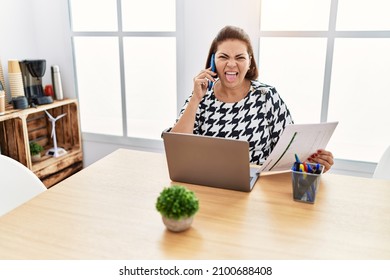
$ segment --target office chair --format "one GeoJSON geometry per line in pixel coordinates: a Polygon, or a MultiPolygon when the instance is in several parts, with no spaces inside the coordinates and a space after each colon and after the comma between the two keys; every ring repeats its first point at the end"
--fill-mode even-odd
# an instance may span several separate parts
{"type": "Polygon", "coordinates": [[[373,178],[382,179],[386,179],[390,180],[390,145],[383,154],[379,162],[378,163],[373,175],[373,178]]]}
{"type": "Polygon", "coordinates": [[[21,163],[9,157],[0,154],[0,216],[1,216],[27,201],[42,192],[46,190],[45,186],[33,172],[21,163]]]}

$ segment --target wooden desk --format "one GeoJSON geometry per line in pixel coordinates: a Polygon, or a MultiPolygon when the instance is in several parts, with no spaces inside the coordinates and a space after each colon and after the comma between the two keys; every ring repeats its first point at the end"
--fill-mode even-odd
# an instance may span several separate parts
{"type": "Polygon", "coordinates": [[[322,176],[319,193],[315,205],[296,202],[292,200],[290,173],[260,177],[252,193],[245,193],[192,185],[186,185],[194,191],[200,200],[200,209],[190,230],[182,233],[173,233],[166,230],[155,207],[155,202],[162,188],[171,184],[168,174],[164,155],[121,149],[67,179],[6,215],[0,218],[0,259],[7,259],[390,259],[390,181],[375,180],[327,174],[322,176]]]}

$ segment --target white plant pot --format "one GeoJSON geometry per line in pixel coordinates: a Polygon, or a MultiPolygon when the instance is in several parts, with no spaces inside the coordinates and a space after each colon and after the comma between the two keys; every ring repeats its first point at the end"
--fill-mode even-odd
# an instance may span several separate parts
{"type": "Polygon", "coordinates": [[[32,155],[31,158],[32,162],[37,162],[41,160],[41,154],[35,154],[37,155],[32,155]]]}
{"type": "Polygon", "coordinates": [[[193,221],[193,216],[188,218],[178,220],[166,218],[167,217],[162,216],[163,223],[164,223],[168,230],[175,232],[180,232],[188,229],[191,225],[193,221]]]}

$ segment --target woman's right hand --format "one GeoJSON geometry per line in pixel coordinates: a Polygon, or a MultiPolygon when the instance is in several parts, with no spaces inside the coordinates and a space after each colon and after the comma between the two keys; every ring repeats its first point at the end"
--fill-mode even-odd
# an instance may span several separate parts
{"type": "Polygon", "coordinates": [[[211,72],[211,67],[201,71],[193,80],[194,81],[193,96],[195,98],[200,102],[204,96],[207,91],[209,83],[210,82],[215,82],[215,79],[212,77],[216,75],[216,73],[212,71],[211,72]]]}
{"type": "Polygon", "coordinates": [[[187,105],[187,106],[182,115],[172,129],[171,132],[187,133],[191,134],[194,130],[195,119],[196,115],[199,105],[207,91],[209,81],[214,82],[215,80],[212,75],[216,75],[210,68],[202,70],[193,80],[194,84],[193,93],[187,105]]]}

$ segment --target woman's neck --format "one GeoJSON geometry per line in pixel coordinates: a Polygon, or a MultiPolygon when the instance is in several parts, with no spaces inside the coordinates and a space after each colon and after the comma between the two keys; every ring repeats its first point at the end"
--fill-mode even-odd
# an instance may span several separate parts
{"type": "Polygon", "coordinates": [[[214,93],[217,99],[225,103],[234,103],[238,102],[246,97],[250,89],[251,85],[251,84],[250,80],[245,79],[240,85],[234,88],[225,87],[221,82],[220,80],[217,81],[214,86],[214,93]]]}

